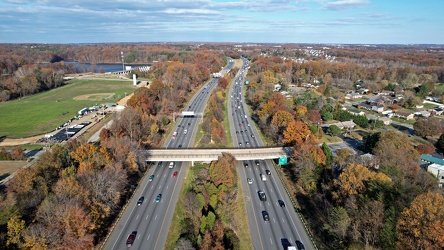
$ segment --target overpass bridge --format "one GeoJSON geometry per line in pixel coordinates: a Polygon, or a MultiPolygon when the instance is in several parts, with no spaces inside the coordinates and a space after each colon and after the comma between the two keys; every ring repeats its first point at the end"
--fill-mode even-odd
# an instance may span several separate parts
{"type": "Polygon", "coordinates": [[[210,162],[218,159],[224,153],[231,153],[238,161],[247,160],[256,160],[277,159],[283,156],[289,157],[294,150],[290,147],[266,147],[264,148],[234,148],[212,149],[176,149],[178,148],[170,149],[154,149],[146,150],[145,153],[146,161],[152,162],[161,161],[186,161],[194,163],[195,161],[202,162],[210,162]]]}

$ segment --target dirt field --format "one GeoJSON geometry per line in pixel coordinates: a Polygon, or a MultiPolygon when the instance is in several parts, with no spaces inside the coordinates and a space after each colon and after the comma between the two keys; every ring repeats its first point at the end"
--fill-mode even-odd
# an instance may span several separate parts
{"type": "Polygon", "coordinates": [[[27,161],[0,161],[0,180],[2,180],[8,176],[15,172],[27,164],[27,161]]]}

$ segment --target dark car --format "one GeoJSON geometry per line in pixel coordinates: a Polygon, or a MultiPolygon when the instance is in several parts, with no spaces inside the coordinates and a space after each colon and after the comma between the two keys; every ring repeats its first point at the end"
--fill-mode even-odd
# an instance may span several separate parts
{"type": "Polygon", "coordinates": [[[137,203],[138,206],[142,205],[144,200],[144,199],[143,195],[142,197],[140,197],[137,203]]]}
{"type": "Polygon", "coordinates": [[[271,175],[271,171],[269,170],[265,170],[265,171],[267,175],[271,175]]]}
{"type": "Polygon", "coordinates": [[[182,144],[181,143],[178,147],[178,148],[182,148],[182,144]]]}
{"type": "Polygon", "coordinates": [[[305,250],[305,248],[302,242],[298,240],[296,240],[296,245],[298,249],[299,250],[305,250]]]}
{"type": "Polygon", "coordinates": [[[255,160],[255,163],[258,167],[260,165],[259,160],[255,160]]]}
{"type": "Polygon", "coordinates": [[[162,161],[159,161],[157,165],[157,166],[161,166],[162,165],[162,161]]]}
{"type": "Polygon", "coordinates": [[[267,211],[262,211],[262,214],[264,221],[269,221],[269,215],[267,211]]]}
{"type": "Polygon", "coordinates": [[[244,167],[248,167],[248,163],[244,163],[244,167]]]}
{"type": "Polygon", "coordinates": [[[251,134],[251,137],[254,138],[255,137],[254,134],[251,134]]]}
{"type": "Polygon", "coordinates": [[[261,201],[266,201],[267,200],[265,192],[261,190],[259,190],[258,193],[258,195],[261,201]]]}
{"type": "Polygon", "coordinates": [[[149,178],[150,183],[152,180],[153,182],[154,176],[154,175],[150,175],[149,178]]]}
{"type": "Polygon", "coordinates": [[[163,194],[158,194],[156,197],[155,202],[158,203],[161,201],[162,195],[163,194]]]}
{"type": "Polygon", "coordinates": [[[133,244],[135,240],[137,233],[137,231],[133,231],[128,237],[126,243],[127,247],[131,247],[133,244]]]}
{"type": "Polygon", "coordinates": [[[284,201],[280,200],[278,200],[278,202],[280,206],[281,207],[285,207],[285,205],[284,201]]]}

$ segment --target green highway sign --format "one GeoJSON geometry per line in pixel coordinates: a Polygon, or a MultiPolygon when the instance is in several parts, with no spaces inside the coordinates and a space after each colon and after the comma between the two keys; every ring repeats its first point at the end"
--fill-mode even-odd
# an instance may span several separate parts
{"type": "Polygon", "coordinates": [[[281,156],[279,159],[279,165],[286,165],[287,163],[287,157],[285,156],[281,156]]]}
{"type": "Polygon", "coordinates": [[[245,85],[248,85],[249,83],[249,81],[247,81],[246,80],[245,85]]]}

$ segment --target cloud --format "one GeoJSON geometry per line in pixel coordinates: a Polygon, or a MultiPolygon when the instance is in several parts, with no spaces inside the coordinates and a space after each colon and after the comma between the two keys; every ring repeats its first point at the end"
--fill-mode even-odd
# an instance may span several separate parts
{"type": "Polygon", "coordinates": [[[368,4],[369,2],[369,0],[340,0],[338,1],[334,1],[326,3],[323,7],[323,9],[330,10],[341,10],[355,8],[359,8],[364,6],[368,4]]]}

